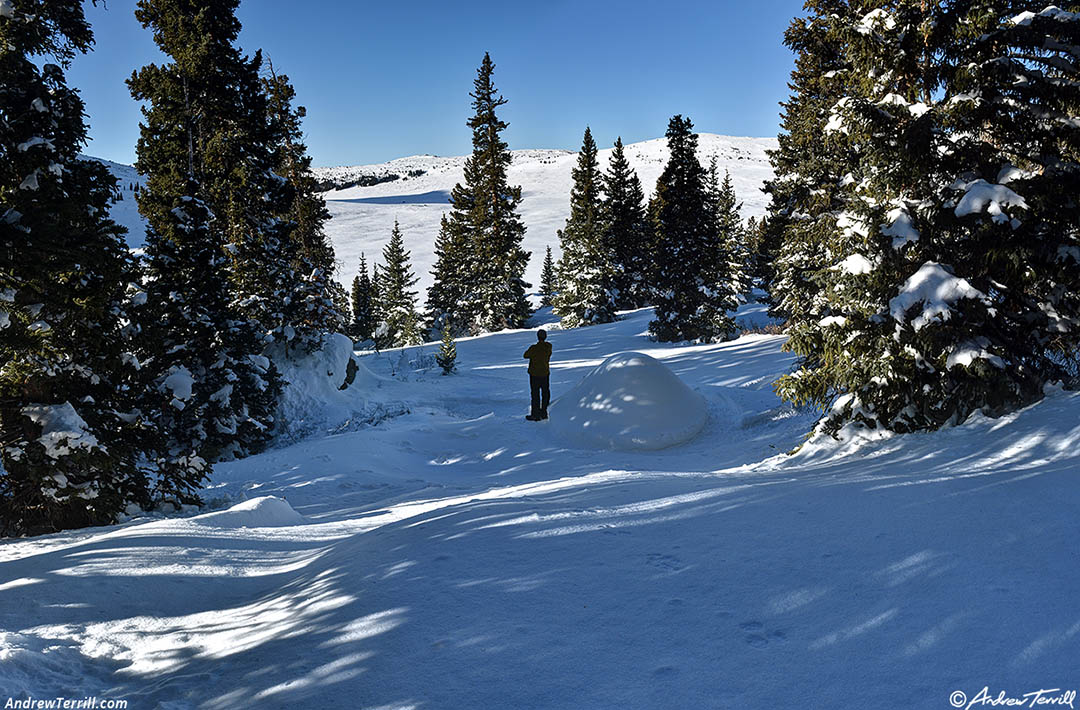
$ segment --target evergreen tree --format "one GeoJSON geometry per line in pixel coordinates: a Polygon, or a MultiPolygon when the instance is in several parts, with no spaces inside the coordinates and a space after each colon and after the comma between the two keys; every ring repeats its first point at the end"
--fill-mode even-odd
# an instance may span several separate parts
{"type": "Polygon", "coordinates": [[[360,264],[360,272],[354,279],[352,286],[351,299],[353,318],[352,324],[353,336],[357,341],[365,341],[373,338],[377,324],[371,279],[369,276],[365,257],[362,253],[360,264]]]}
{"type": "Polygon", "coordinates": [[[412,273],[409,252],[405,249],[402,234],[396,220],[391,237],[383,252],[384,266],[378,275],[379,285],[380,311],[385,328],[383,334],[378,338],[380,347],[398,347],[420,344],[423,340],[420,327],[420,318],[415,309],[416,291],[412,290],[418,280],[412,273]]]}
{"type": "Polygon", "coordinates": [[[312,160],[303,141],[302,121],[306,114],[304,106],[292,107],[295,92],[286,75],[276,73],[268,61],[269,77],[263,79],[270,119],[276,139],[274,146],[274,173],[287,179],[292,189],[292,198],[281,218],[294,224],[288,251],[292,262],[290,266],[295,275],[291,293],[286,294],[286,320],[293,329],[294,338],[308,350],[317,346],[325,332],[337,332],[345,327],[346,318],[335,304],[332,289],[336,255],[323,227],[330,216],[311,170],[312,160]]]}
{"type": "Polygon", "coordinates": [[[552,256],[551,247],[547,246],[541,272],[541,306],[551,306],[553,297],[557,293],[555,265],[552,256]]]}
{"type": "Polygon", "coordinates": [[[494,64],[486,53],[471,92],[474,114],[467,123],[473,132],[473,152],[464,166],[464,182],[456,185],[451,194],[452,209],[444,221],[436,247],[439,258],[435,271],[436,281],[429,299],[429,319],[437,324],[451,320],[456,328],[477,332],[522,327],[531,313],[525,295],[528,284],[522,279],[530,255],[521,248],[525,227],[517,210],[521,201],[521,187],[508,185],[507,173],[512,157],[500,134],[508,125],[497,117],[496,110],[507,102],[498,93],[492,81],[494,64]],[[457,295],[460,301],[450,301],[457,295]]]}
{"type": "Polygon", "coordinates": [[[656,318],[649,325],[650,333],[660,341],[690,341],[710,342],[731,337],[736,329],[728,314],[736,305],[728,267],[728,257],[720,245],[706,184],[706,172],[697,158],[697,137],[692,131],[692,121],[677,115],[671,119],[666,135],[670,152],[669,161],[661,175],[650,208],[656,244],[655,287],[656,318]]]}
{"type": "Polygon", "coordinates": [[[719,252],[717,256],[727,275],[727,279],[736,297],[746,294],[750,291],[750,270],[752,266],[752,256],[741,218],[740,211],[742,204],[738,202],[731,180],[730,173],[726,171],[723,180],[719,180],[719,171],[716,156],[711,159],[706,183],[709,204],[713,216],[717,247],[719,252]]]}
{"type": "Polygon", "coordinates": [[[429,288],[426,303],[427,324],[431,331],[440,332],[448,327],[452,333],[469,332],[470,317],[463,307],[466,294],[470,291],[467,267],[473,262],[466,250],[468,244],[464,230],[460,228],[461,222],[452,220],[444,214],[434,246],[436,261],[432,274],[434,278],[433,285],[429,288]]]}
{"type": "Polygon", "coordinates": [[[836,140],[859,152],[863,172],[841,181],[848,198],[825,252],[829,265],[814,274],[831,315],[795,317],[790,346],[805,358],[799,371],[779,383],[780,392],[793,400],[833,404],[822,428],[831,433],[847,422],[908,432],[960,421],[976,410],[1002,413],[1039,398],[1046,382],[1065,377],[1051,350],[1076,342],[1080,312],[1077,297],[1080,211],[1076,199],[1080,166],[1069,152],[1080,132],[1069,117],[1077,104],[1077,40],[1080,24],[1053,7],[1038,14],[1023,11],[1017,2],[904,5],[846,17],[830,39],[852,68],[825,126],[836,140]]]}
{"type": "Polygon", "coordinates": [[[615,143],[607,171],[603,178],[603,192],[604,239],[613,255],[615,270],[616,307],[620,309],[638,308],[647,305],[651,299],[649,280],[653,260],[652,237],[645,210],[645,201],[641,182],[626,158],[622,141],[619,137],[615,143]]]}
{"type": "Polygon", "coordinates": [[[449,328],[448,327],[443,329],[440,349],[436,356],[436,362],[442,368],[444,376],[453,373],[456,369],[456,364],[457,354],[455,342],[449,328]]]}
{"type": "Polygon", "coordinates": [[[258,59],[246,60],[233,45],[241,26],[235,16],[236,0],[140,0],[135,17],[154,32],[155,43],[173,62],[143,67],[128,82],[134,98],[145,103],[135,166],[148,179],[138,198],[140,213],[147,219],[147,301],[140,319],[148,334],[144,356],[149,386],[144,405],[158,434],[152,456],[158,475],[156,496],[171,500],[192,500],[214,461],[258,451],[270,437],[281,383],[276,369],[262,354],[271,334],[287,338],[279,297],[288,290],[287,267],[280,248],[288,243],[287,224],[273,217],[287,186],[272,175],[266,103],[257,77],[258,59]]]}
{"type": "Polygon", "coordinates": [[[572,172],[573,184],[570,197],[571,210],[564,229],[559,232],[562,255],[558,267],[559,293],[553,299],[554,313],[560,316],[562,325],[568,328],[614,321],[616,317],[616,302],[614,256],[605,239],[601,210],[601,176],[597,161],[597,147],[587,126],[577,165],[572,172]]]}
{"type": "Polygon", "coordinates": [[[66,83],[65,70],[76,55],[90,50],[94,40],[80,1],[18,0],[0,3],[0,173],[0,534],[34,534],[66,527],[110,523],[128,502],[144,500],[146,481],[137,464],[141,442],[132,388],[137,362],[131,354],[124,293],[134,268],[122,238],[124,231],[107,217],[117,183],[102,164],[77,159],[87,135],[82,100],[66,83]]]}
{"type": "Polygon", "coordinates": [[[329,282],[328,291],[335,310],[337,313],[341,314],[347,325],[353,321],[350,300],[350,296],[341,283],[334,279],[329,282]]]}
{"type": "Polygon", "coordinates": [[[832,315],[819,275],[831,265],[826,245],[837,230],[837,217],[843,213],[851,193],[846,188],[858,180],[861,172],[858,156],[862,145],[844,140],[843,132],[826,131],[832,108],[843,96],[844,83],[855,80],[849,59],[844,53],[840,34],[855,13],[846,0],[815,0],[807,4],[808,17],[795,19],[785,34],[785,43],[797,56],[790,83],[792,94],[784,106],[778,149],[769,153],[775,177],[765,185],[771,199],[768,213],[761,228],[760,261],[757,269],[769,296],[770,314],[781,319],[826,318],[832,315]]]}

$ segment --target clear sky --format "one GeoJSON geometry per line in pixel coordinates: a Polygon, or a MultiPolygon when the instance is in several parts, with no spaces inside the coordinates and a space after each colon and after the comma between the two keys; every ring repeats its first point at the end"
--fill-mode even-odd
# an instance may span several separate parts
{"type": "MultiPolygon", "coordinates": [[[[781,42],[784,29],[801,10],[800,0],[700,0],[666,3],[661,0],[521,0],[481,1],[243,0],[238,13],[244,27],[239,42],[246,53],[262,48],[278,70],[289,75],[308,114],[304,128],[316,166],[375,163],[414,154],[461,155],[470,151],[470,134],[464,123],[470,112],[468,93],[485,50],[496,63],[495,84],[509,101],[501,116],[511,124],[505,136],[512,148],[578,148],[587,123],[602,148],[621,135],[626,143],[661,137],[671,114],[690,115],[698,131],[743,136],[775,136],[793,58],[781,42]]],[[[134,20],[135,0],[107,0],[107,7],[85,3],[98,40],[94,53],[76,60],[67,78],[86,100],[92,141],[86,153],[124,163],[132,163],[140,113],[123,82],[138,65],[162,61],[149,33],[134,20]]]]}

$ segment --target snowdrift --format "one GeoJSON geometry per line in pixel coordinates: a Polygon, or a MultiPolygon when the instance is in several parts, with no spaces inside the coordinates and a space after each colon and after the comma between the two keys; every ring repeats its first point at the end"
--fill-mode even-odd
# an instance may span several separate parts
{"type": "Polygon", "coordinates": [[[225,510],[208,513],[191,518],[190,521],[206,526],[218,528],[240,528],[283,527],[305,523],[305,519],[290,506],[284,499],[273,496],[263,496],[243,502],[225,510]]]}
{"type": "Polygon", "coordinates": [[[558,435],[575,444],[590,447],[621,450],[652,450],[670,447],[693,439],[704,427],[707,417],[706,405],[702,396],[692,390],[661,362],[647,355],[635,352],[626,352],[611,356],[589,373],[572,389],[551,405],[551,424],[558,435]]]}
{"type": "Polygon", "coordinates": [[[271,358],[287,383],[284,389],[278,411],[278,437],[285,442],[295,441],[316,434],[323,434],[346,428],[351,422],[372,419],[373,408],[378,408],[373,394],[386,383],[385,379],[374,374],[358,359],[353,357],[353,341],[343,334],[332,334],[325,337],[320,350],[299,356],[287,356],[282,352],[271,353],[271,358]],[[346,380],[350,358],[357,368],[353,381],[344,389],[340,389],[346,380]]]}

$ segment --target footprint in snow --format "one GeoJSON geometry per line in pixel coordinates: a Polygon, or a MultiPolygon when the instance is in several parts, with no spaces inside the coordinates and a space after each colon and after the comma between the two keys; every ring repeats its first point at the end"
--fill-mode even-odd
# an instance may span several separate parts
{"type": "Polygon", "coordinates": [[[657,553],[647,555],[646,563],[656,568],[668,571],[681,571],[686,567],[678,557],[657,553]]]}
{"type": "Polygon", "coordinates": [[[782,630],[766,630],[763,624],[757,621],[748,621],[740,624],[739,627],[742,631],[747,632],[744,638],[746,644],[756,648],[763,648],[769,645],[770,642],[783,642],[787,640],[787,633],[782,630]]]}

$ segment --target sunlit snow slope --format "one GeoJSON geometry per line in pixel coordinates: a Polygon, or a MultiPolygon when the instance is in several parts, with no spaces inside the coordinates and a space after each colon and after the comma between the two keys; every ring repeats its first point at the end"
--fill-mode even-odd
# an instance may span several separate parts
{"type": "MultiPolygon", "coordinates": [[[[778,708],[948,709],[951,697],[1077,688],[1080,616],[1076,601],[1080,450],[1080,393],[1050,391],[1045,401],[1000,420],[977,416],[959,428],[850,444],[812,443],[795,457],[775,456],[799,444],[815,415],[778,402],[770,384],[793,364],[780,335],[750,335],[722,344],[687,346],[652,343],[643,334],[653,313],[646,308],[616,323],[552,332],[552,418],[574,408],[575,387],[611,355],[636,351],[655,359],[706,401],[705,428],[684,444],[656,451],[619,451],[565,438],[553,422],[527,423],[528,383],[522,353],[536,336],[525,330],[459,340],[459,373],[448,378],[424,366],[436,346],[363,354],[356,386],[326,408],[323,433],[217,468],[204,495],[219,511],[0,542],[0,703],[3,697],[127,699],[131,708],[353,708],[367,710],[778,708]],[[367,423],[340,421],[353,406],[367,423]]],[[[599,411],[621,406],[618,391],[587,393],[599,411]]]]}
{"type": "MultiPolygon", "coordinates": [[[[432,279],[430,273],[434,264],[433,245],[442,215],[449,211],[448,199],[453,186],[461,180],[466,156],[450,157],[419,155],[373,165],[315,168],[316,178],[341,184],[363,178],[385,179],[392,174],[400,178],[371,186],[332,190],[325,195],[332,218],[327,228],[340,263],[337,277],[347,288],[358,271],[361,252],[365,254],[369,264],[380,259],[383,246],[388,240],[395,219],[399,222],[419,283],[421,304],[432,279]]],[[[551,245],[557,259],[559,252],[557,234],[568,216],[571,172],[578,156],[575,152],[559,150],[515,150],[509,173],[510,184],[523,187],[521,213],[527,228],[524,247],[533,254],[526,273],[527,280],[536,288],[545,247],[551,245]]],[[[763,215],[767,201],[761,187],[773,175],[766,152],[776,147],[776,139],[735,137],[699,134],[699,157],[706,166],[715,155],[721,173],[729,171],[745,217],[763,215]]],[[[102,160],[120,180],[124,199],[112,208],[113,219],[129,229],[128,244],[135,249],[143,245],[145,228],[129,186],[141,180],[132,167],[102,160]]],[[[647,198],[651,193],[668,157],[665,138],[625,145],[626,157],[641,179],[647,198]]],[[[611,148],[599,151],[600,169],[607,169],[611,148]]]]}
{"type": "MultiPolygon", "coordinates": [[[[333,219],[328,227],[341,267],[338,278],[348,286],[357,272],[361,251],[371,264],[373,257],[381,260],[381,249],[389,237],[395,219],[399,222],[421,289],[429,288],[434,261],[433,244],[442,215],[449,210],[448,199],[453,186],[461,180],[466,157],[440,157],[423,155],[397,159],[386,164],[316,169],[317,177],[341,182],[367,176],[402,175],[401,179],[368,187],[354,187],[325,194],[333,219]],[[410,172],[425,171],[418,177],[408,177],[410,172]]],[[[523,187],[521,213],[527,228],[524,247],[533,254],[525,279],[537,286],[545,247],[551,245],[557,259],[559,253],[557,234],[569,213],[571,174],[578,153],[558,150],[516,150],[509,171],[509,184],[523,187]]],[[[744,204],[743,216],[763,215],[767,202],[761,187],[773,175],[765,152],[777,146],[775,138],[752,138],[699,134],[699,156],[706,166],[714,155],[722,175],[725,170],[731,174],[735,191],[744,204]]],[[[666,139],[656,139],[624,146],[627,158],[641,179],[647,196],[651,195],[668,156],[666,139]]],[[[600,168],[605,171],[612,149],[599,151],[600,168]]]]}

